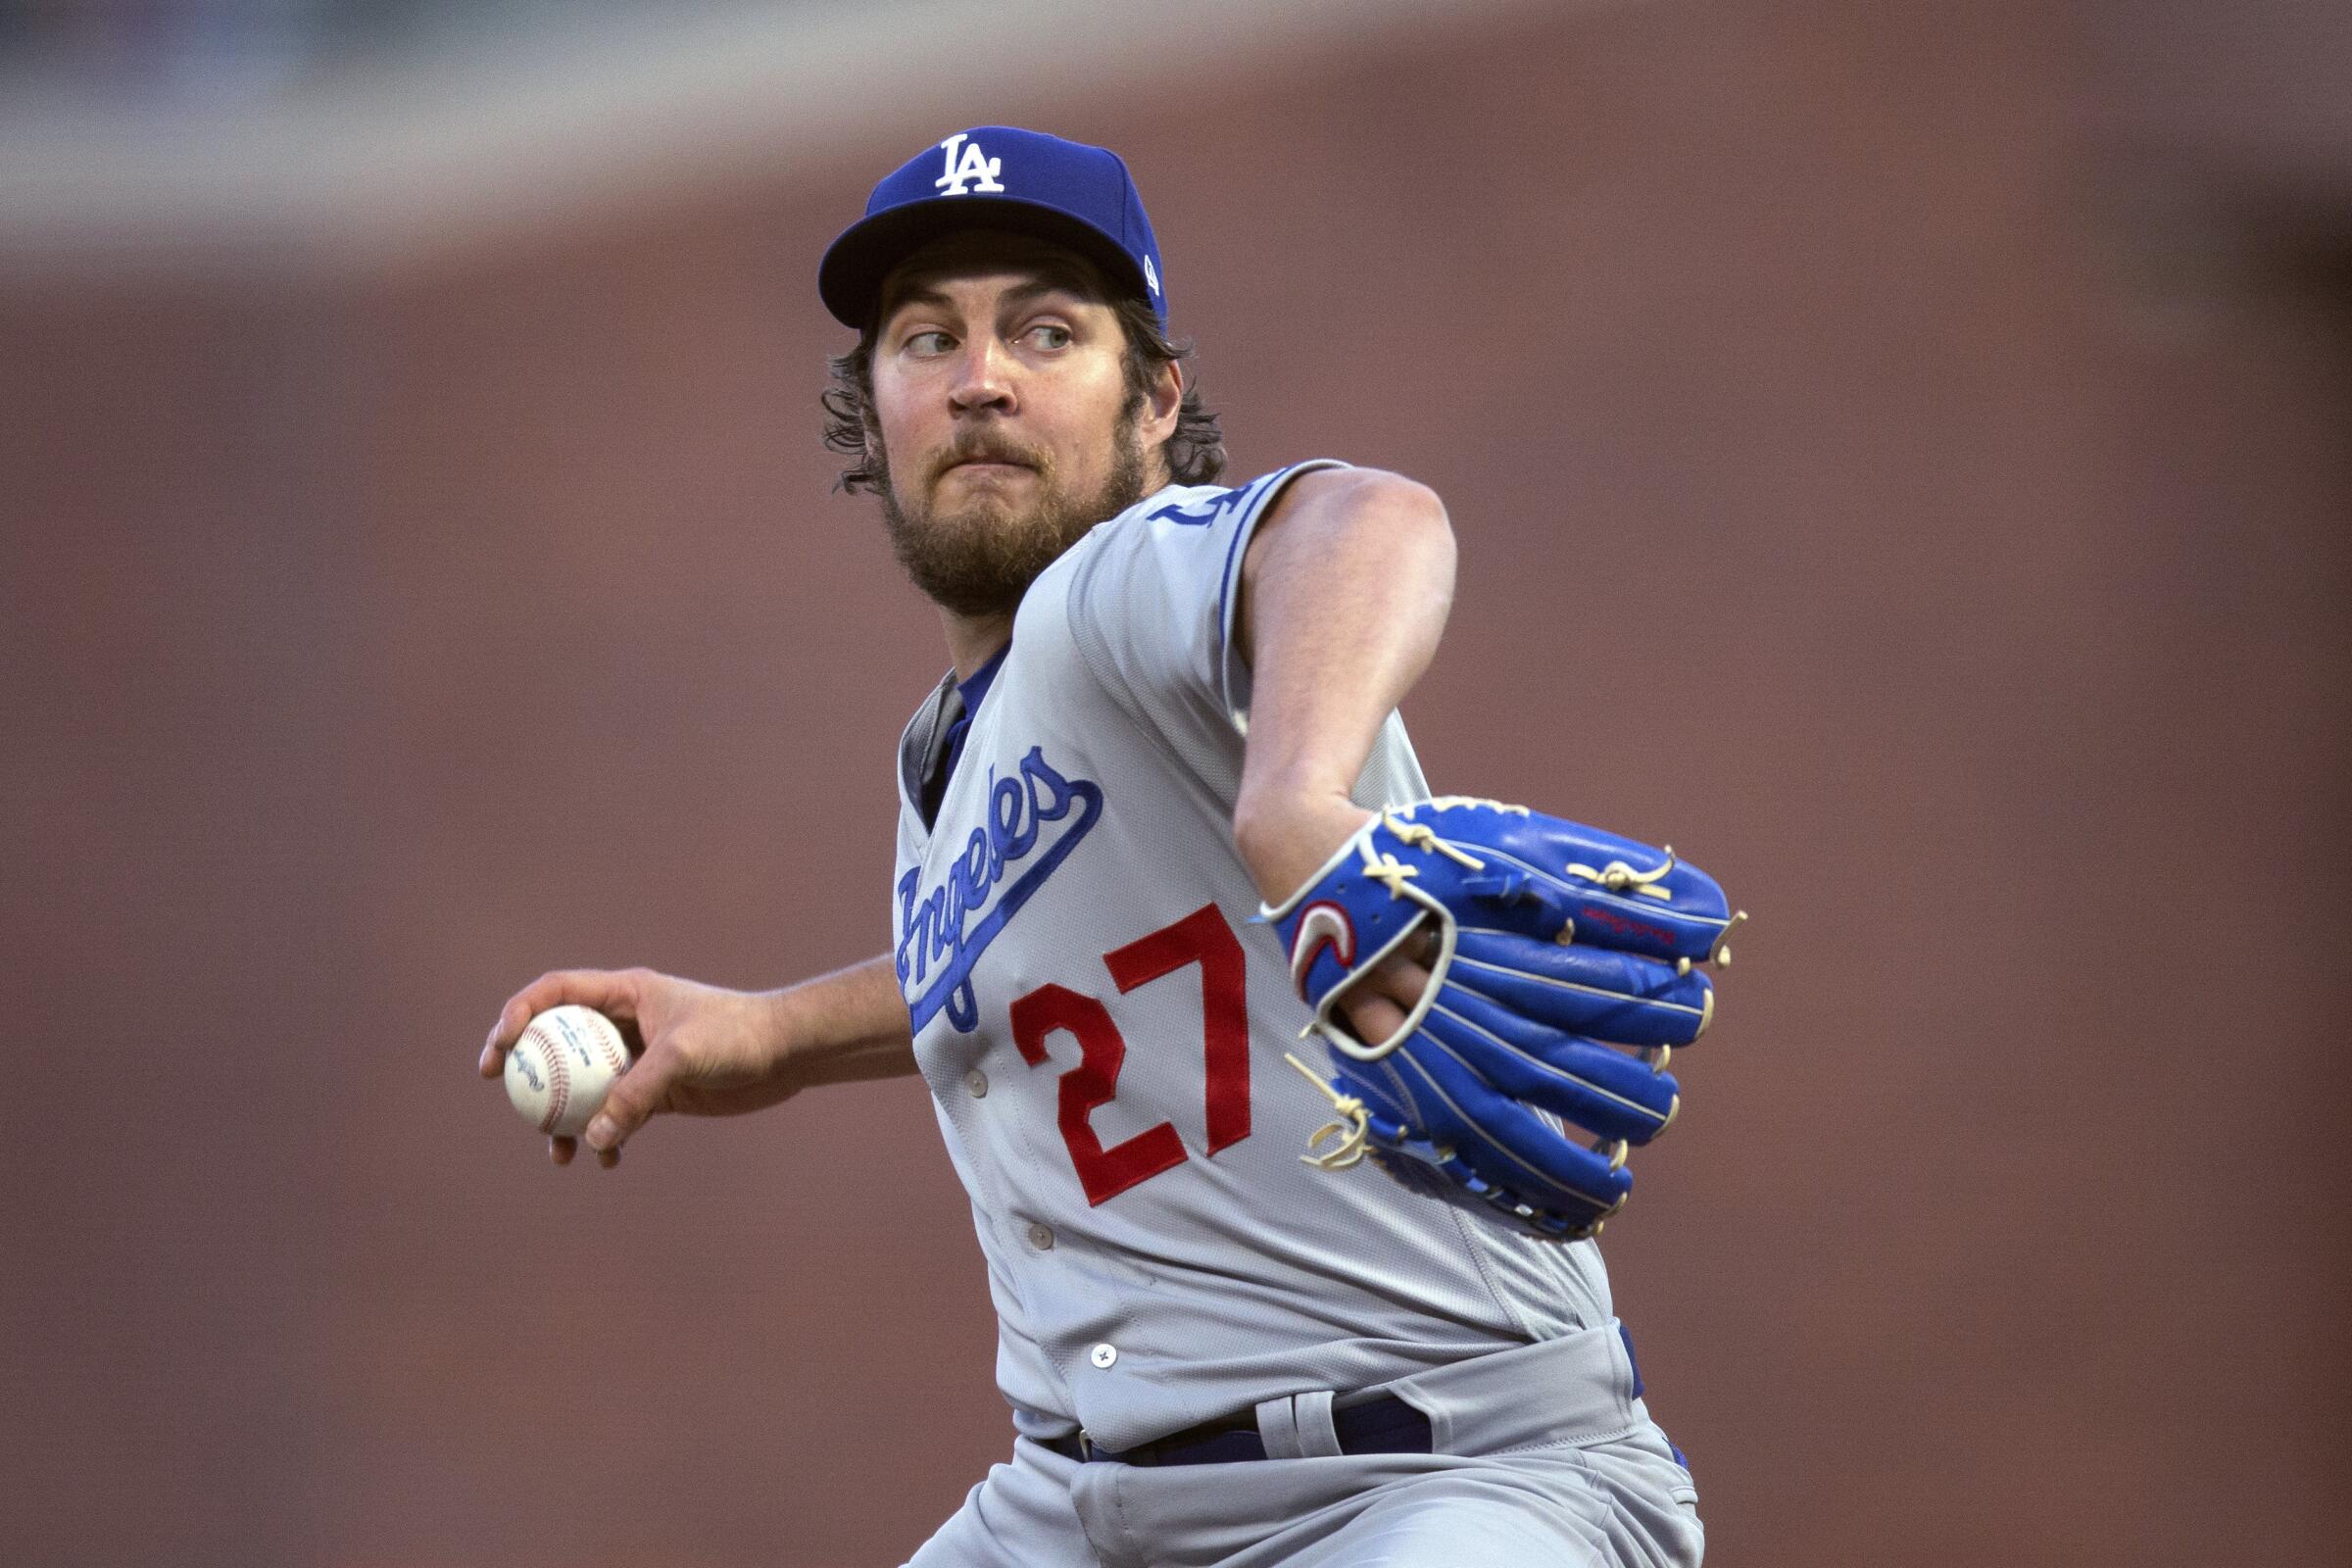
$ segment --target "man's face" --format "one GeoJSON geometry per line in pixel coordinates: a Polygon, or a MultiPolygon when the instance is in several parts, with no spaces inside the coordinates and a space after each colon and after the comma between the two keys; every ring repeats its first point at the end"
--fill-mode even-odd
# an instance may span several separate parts
{"type": "Polygon", "coordinates": [[[1012,611],[1034,577],[1091,528],[1138,501],[1161,475],[1156,448],[1174,424],[1174,396],[1162,420],[1156,396],[1129,410],[1122,327],[1086,270],[1040,249],[969,243],[920,255],[900,269],[886,286],[872,363],[873,407],[885,465],[884,512],[899,557],[922,591],[953,612],[974,616],[1012,611]]]}

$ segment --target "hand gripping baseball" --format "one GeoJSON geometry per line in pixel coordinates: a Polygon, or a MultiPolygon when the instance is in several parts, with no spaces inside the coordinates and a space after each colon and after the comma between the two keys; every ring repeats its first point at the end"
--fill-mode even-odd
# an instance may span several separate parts
{"type": "Polygon", "coordinates": [[[1260,917],[1274,923],[1336,1068],[1329,1083],[1292,1059],[1333,1099],[1342,1118],[1316,1135],[1341,1141],[1307,1160],[1329,1170],[1348,1167],[1368,1152],[1404,1181],[1422,1166],[1541,1235],[1573,1239],[1594,1234],[1631,1193],[1626,1152],[1664,1131],[1679,1107],[1678,1082],[1664,1070],[1672,1048],[1693,1042],[1712,1018],[1713,987],[1692,961],[1729,962],[1728,934],[1739,921],[1714,880],[1661,849],[1491,800],[1446,797],[1384,812],[1359,830],[1307,885],[1260,917]],[[1370,1045],[1352,1035],[1337,1008],[1349,987],[1394,954],[1416,955],[1435,934],[1432,979],[1391,1039],[1370,1045]],[[1594,1136],[1590,1147],[1562,1129],[1566,1122],[1594,1136]]]}

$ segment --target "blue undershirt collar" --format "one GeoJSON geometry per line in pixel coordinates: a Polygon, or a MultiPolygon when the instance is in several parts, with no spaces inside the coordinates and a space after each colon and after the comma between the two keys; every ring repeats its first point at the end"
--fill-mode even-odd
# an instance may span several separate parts
{"type": "Polygon", "coordinates": [[[924,814],[927,822],[931,820],[960,759],[972,719],[1010,651],[1011,644],[1010,639],[969,677],[958,682],[956,688],[962,712],[949,726],[946,748],[937,770],[925,792],[924,814]]]}

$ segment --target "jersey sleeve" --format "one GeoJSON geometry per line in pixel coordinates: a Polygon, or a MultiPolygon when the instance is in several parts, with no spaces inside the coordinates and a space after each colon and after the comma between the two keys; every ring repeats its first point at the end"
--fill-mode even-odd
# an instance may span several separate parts
{"type": "Polygon", "coordinates": [[[1231,489],[1198,487],[1165,491],[1108,525],[1073,580],[1068,611],[1073,639],[1088,669],[1117,703],[1168,735],[1194,728],[1205,713],[1237,730],[1245,729],[1250,698],[1248,667],[1233,648],[1242,560],[1256,526],[1293,479],[1317,469],[1347,466],[1335,460],[1317,459],[1285,467],[1231,489]]]}

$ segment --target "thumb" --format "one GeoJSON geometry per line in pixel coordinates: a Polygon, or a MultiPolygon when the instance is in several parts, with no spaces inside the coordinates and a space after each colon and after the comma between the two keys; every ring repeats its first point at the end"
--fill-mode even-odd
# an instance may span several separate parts
{"type": "Polygon", "coordinates": [[[584,1131],[584,1142],[601,1155],[615,1151],[658,1110],[677,1070],[677,1058],[673,1050],[649,1051],[612,1083],[601,1106],[584,1131]]]}

